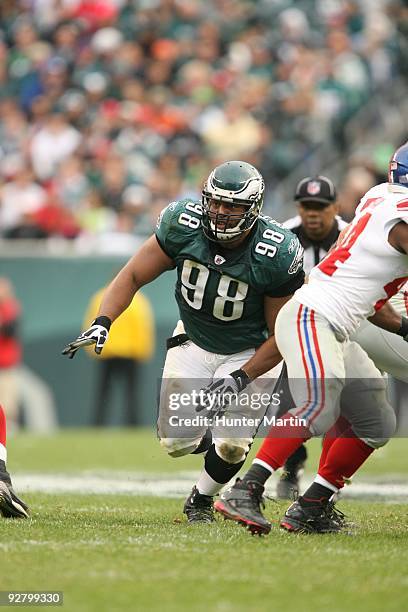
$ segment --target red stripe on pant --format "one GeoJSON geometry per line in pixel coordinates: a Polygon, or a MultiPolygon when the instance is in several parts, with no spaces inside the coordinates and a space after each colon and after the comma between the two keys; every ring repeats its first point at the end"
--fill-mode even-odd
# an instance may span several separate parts
{"type": "Polygon", "coordinates": [[[297,317],[297,332],[300,349],[301,356],[305,374],[305,378],[307,383],[307,399],[305,405],[301,408],[300,408],[296,414],[298,414],[310,406],[312,395],[310,381],[310,376],[307,364],[305,353],[304,346],[301,333],[301,319],[302,313],[304,306],[300,304],[297,317]]]}
{"type": "Polygon", "coordinates": [[[321,402],[319,408],[310,420],[310,422],[314,421],[316,418],[325,407],[325,373],[321,354],[318,339],[316,326],[315,321],[315,313],[312,309],[310,315],[312,334],[313,340],[316,354],[320,370],[321,397],[321,402]]]}
{"type": "MultiPolygon", "coordinates": [[[[313,344],[314,351],[320,371],[320,380],[321,394],[319,406],[318,408],[314,407],[312,411],[316,410],[315,414],[312,413],[312,415],[309,421],[311,423],[320,413],[323,409],[325,404],[325,373],[318,340],[315,322],[315,312],[310,308],[310,320],[308,324],[306,321],[306,327],[310,326],[310,340],[313,344]]],[[[308,390],[308,400],[304,406],[298,410],[297,410],[295,414],[300,417],[302,413],[307,412],[312,401],[315,403],[318,401],[318,394],[313,391],[313,400],[311,394],[310,375],[306,363],[305,351],[300,332],[300,327],[298,324],[298,334],[304,368],[307,380],[308,390]]],[[[312,352],[308,352],[310,361],[314,363],[312,352]]],[[[300,316],[300,312],[299,310],[298,323],[300,316]]]]}
{"type": "MultiPolygon", "coordinates": [[[[305,441],[311,437],[309,430],[304,427],[286,426],[288,427],[272,426],[268,434],[258,452],[256,458],[262,461],[275,470],[281,467],[285,463],[286,459],[292,455],[305,441]]],[[[309,407],[312,400],[312,394],[310,382],[310,376],[307,363],[301,329],[301,318],[304,306],[300,304],[297,316],[297,332],[300,349],[307,385],[307,399],[305,404],[298,411],[295,415],[288,413],[284,414],[280,419],[285,419],[296,418],[297,414],[300,413],[309,407]]]]}
{"type": "Polygon", "coordinates": [[[0,443],[4,446],[6,446],[6,419],[4,411],[1,405],[0,406],[0,443]]]}

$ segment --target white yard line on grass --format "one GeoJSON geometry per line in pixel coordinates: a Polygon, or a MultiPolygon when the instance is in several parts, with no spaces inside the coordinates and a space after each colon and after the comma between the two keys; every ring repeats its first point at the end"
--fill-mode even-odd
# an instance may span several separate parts
{"type": "MultiPolygon", "coordinates": [[[[17,492],[65,493],[86,494],[102,494],[113,495],[121,494],[155,496],[177,498],[186,496],[199,475],[195,472],[182,472],[174,474],[148,474],[119,472],[95,473],[85,472],[76,474],[39,474],[41,473],[15,475],[13,481],[17,492]]],[[[356,498],[382,498],[404,501],[408,499],[408,481],[396,481],[389,477],[388,482],[380,481],[361,481],[357,480],[350,486],[345,487],[341,497],[356,498]]],[[[267,493],[273,496],[275,492],[276,480],[267,487],[267,493]]],[[[310,479],[306,478],[302,480],[302,491],[310,483],[310,479]]]]}

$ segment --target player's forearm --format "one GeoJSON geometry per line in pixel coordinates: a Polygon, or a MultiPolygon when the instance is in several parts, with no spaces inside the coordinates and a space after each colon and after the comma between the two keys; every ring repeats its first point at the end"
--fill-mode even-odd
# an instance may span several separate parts
{"type": "Polygon", "coordinates": [[[142,287],[152,281],[165,271],[173,268],[174,264],[173,260],[169,258],[159,245],[155,235],[152,235],[141,247],[137,253],[130,259],[107,288],[104,294],[98,316],[101,315],[107,316],[112,321],[116,319],[130,304],[136,292],[142,287]]]}
{"type": "Polygon", "coordinates": [[[139,287],[130,269],[126,265],[108,286],[104,293],[101,304],[99,309],[98,316],[106,316],[113,322],[129,305],[139,287]]]}
{"type": "Polygon", "coordinates": [[[390,332],[394,333],[398,333],[400,329],[402,320],[401,316],[387,301],[382,308],[376,312],[373,316],[368,318],[369,321],[378,327],[390,332]]]}
{"type": "Polygon", "coordinates": [[[283,359],[276,344],[275,336],[270,336],[257,350],[250,360],[241,367],[251,380],[252,380],[260,376],[274,367],[283,359]]]}

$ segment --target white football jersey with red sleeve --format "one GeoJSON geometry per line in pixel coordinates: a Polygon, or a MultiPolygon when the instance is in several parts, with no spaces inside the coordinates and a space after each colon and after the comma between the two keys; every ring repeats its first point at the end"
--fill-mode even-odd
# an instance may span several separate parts
{"type": "Polygon", "coordinates": [[[361,200],[356,210],[356,215],[341,237],[340,242],[310,273],[309,283],[301,287],[295,294],[296,300],[323,315],[340,335],[346,338],[357,329],[362,320],[370,316],[402,288],[408,279],[408,255],[400,253],[388,243],[389,232],[395,224],[401,221],[408,223],[408,188],[384,183],[370,189],[361,200]]]}

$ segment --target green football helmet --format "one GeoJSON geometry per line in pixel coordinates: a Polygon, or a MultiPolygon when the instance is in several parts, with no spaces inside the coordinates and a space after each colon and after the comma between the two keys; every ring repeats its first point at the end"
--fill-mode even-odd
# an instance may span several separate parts
{"type": "Polygon", "coordinates": [[[262,176],[256,168],[250,164],[242,161],[229,161],[218,166],[211,172],[204,186],[202,193],[202,205],[203,209],[202,222],[203,231],[208,239],[218,242],[232,241],[253,227],[259,215],[263,202],[265,184],[262,176]],[[221,214],[210,210],[211,201],[223,202],[235,205],[245,206],[246,211],[238,213],[221,214]]]}

